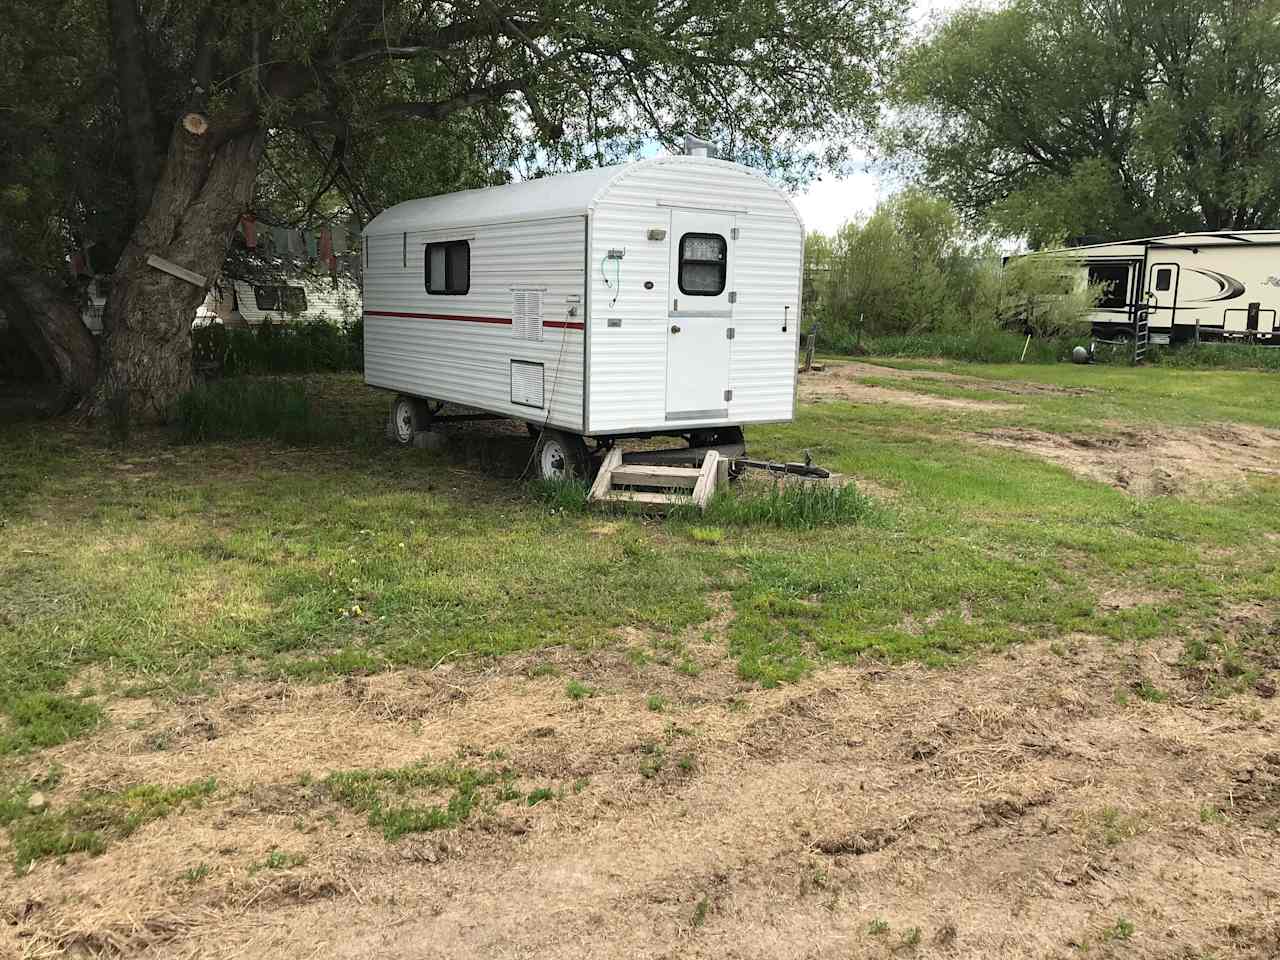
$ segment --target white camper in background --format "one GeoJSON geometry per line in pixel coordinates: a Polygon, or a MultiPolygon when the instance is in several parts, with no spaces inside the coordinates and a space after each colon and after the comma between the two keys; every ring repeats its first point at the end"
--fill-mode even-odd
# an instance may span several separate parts
{"type": "Polygon", "coordinates": [[[1191,233],[1074,248],[1054,252],[1082,261],[1081,281],[1102,286],[1103,296],[1091,317],[1095,335],[1109,339],[1132,336],[1139,311],[1147,308],[1151,343],[1162,343],[1190,339],[1242,339],[1280,343],[1280,230],[1191,233]]]}
{"type": "Polygon", "coordinates": [[[804,230],[791,200],[755,170],[698,155],[670,157],[402,203],[378,215],[364,231],[365,378],[368,385],[396,392],[391,423],[397,441],[410,443],[432,413],[426,402],[449,402],[527,422],[541,433],[538,463],[544,478],[586,473],[586,437],[605,445],[620,437],[679,435],[694,444],[734,442],[744,424],[789,421],[794,415],[804,230]]]}
{"type": "Polygon", "coordinates": [[[196,315],[196,326],[219,322],[230,328],[256,328],[265,321],[271,324],[325,322],[345,327],[360,315],[360,290],[351,279],[339,276],[336,280],[328,277],[298,276],[287,280],[250,282],[244,280],[223,278],[210,291],[196,315]]]}

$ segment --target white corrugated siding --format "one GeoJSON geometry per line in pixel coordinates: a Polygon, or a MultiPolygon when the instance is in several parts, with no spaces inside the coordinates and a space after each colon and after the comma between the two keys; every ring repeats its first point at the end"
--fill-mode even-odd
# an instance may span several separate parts
{"type": "MultiPolygon", "coordinates": [[[[790,420],[794,413],[796,356],[798,346],[803,227],[788,198],[756,173],[734,164],[680,157],[638,164],[610,184],[597,201],[592,219],[590,338],[589,429],[594,433],[674,428],[666,422],[666,357],[671,297],[670,254],[678,238],[670,235],[670,206],[736,211],[739,238],[732,242],[730,288],[738,293],[733,310],[734,340],[729,343],[731,399],[726,419],[708,423],[738,424],[790,420]],[[600,265],[611,248],[627,249],[621,264],[620,296],[606,284],[600,265]],[[660,243],[646,239],[651,227],[669,231],[660,243]],[[644,282],[653,281],[654,289],[645,291],[644,282]],[[784,311],[789,322],[783,333],[784,311]]],[[[606,268],[611,281],[615,264],[609,263],[606,268]]]]}
{"type": "Polygon", "coordinates": [[[788,420],[794,415],[795,361],[799,332],[803,226],[788,199],[757,173],[736,165],[704,158],[668,157],[628,165],[397,205],[373,220],[366,231],[365,311],[366,379],[370,385],[532,420],[531,409],[511,403],[511,359],[544,363],[551,425],[597,433],[672,429],[666,420],[666,365],[671,235],[657,243],[646,238],[649,228],[670,229],[670,205],[735,210],[740,236],[731,255],[735,337],[730,346],[730,385],[734,392],[725,424],[788,420]],[[433,296],[424,292],[424,243],[460,239],[471,242],[471,288],[466,296],[433,296]],[[555,323],[582,323],[587,305],[570,303],[584,292],[584,216],[591,218],[591,250],[589,258],[590,423],[583,425],[583,331],[556,327],[555,323]],[[513,288],[542,288],[543,341],[521,340],[511,323],[513,288]],[[619,297],[605,283],[599,266],[610,248],[625,248],[619,297]],[[503,321],[491,323],[412,317],[382,317],[378,312],[455,315],[503,321]]]}
{"type": "Polygon", "coordinates": [[[548,220],[429,230],[377,235],[375,219],[365,237],[368,254],[364,290],[365,328],[365,377],[368,384],[417,396],[461,404],[522,419],[542,421],[548,414],[511,402],[511,360],[544,364],[545,398],[551,409],[550,424],[576,431],[582,431],[583,331],[554,324],[581,324],[583,278],[584,216],[576,216],[548,220]],[[429,295],[425,289],[424,259],[425,243],[463,239],[470,243],[470,289],[466,295],[429,295]],[[521,339],[513,325],[513,292],[517,290],[540,290],[544,332],[540,341],[521,339]],[[388,317],[378,313],[420,314],[436,316],[388,317]],[[569,308],[576,308],[580,315],[569,317],[569,308]]]}
{"type": "Polygon", "coordinates": [[[339,277],[336,287],[332,279],[304,278],[298,277],[273,285],[301,286],[306,294],[307,308],[303,313],[295,316],[281,310],[265,311],[258,309],[253,285],[243,280],[224,281],[211,290],[202,309],[206,314],[215,314],[225,321],[230,317],[233,305],[232,284],[235,292],[234,302],[238,307],[243,321],[251,326],[258,326],[268,316],[272,323],[323,321],[343,325],[353,322],[361,313],[361,299],[359,287],[348,279],[339,277]]]}

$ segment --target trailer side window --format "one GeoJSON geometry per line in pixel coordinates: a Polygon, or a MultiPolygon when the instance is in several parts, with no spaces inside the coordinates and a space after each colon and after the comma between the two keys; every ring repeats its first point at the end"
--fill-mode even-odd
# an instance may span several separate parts
{"type": "Polygon", "coordinates": [[[1128,304],[1129,268],[1128,264],[1090,264],[1088,268],[1088,281],[1090,286],[1102,286],[1102,293],[1097,306],[1104,308],[1125,308],[1128,304]]]}
{"type": "Polygon", "coordinates": [[[307,310],[307,301],[304,287],[288,285],[254,285],[254,291],[256,308],[262,311],[280,311],[293,315],[300,315],[307,310]]]}
{"type": "Polygon", "coordinates": [[[1172,286],[1172,269],[1168,268],[1163,268],[1157,271],[1156,278],[1155,289],[1159,292],[1166,292],[1170,290],[1172,286]]]}
{"type": "Polygon", "coordinates": [[[425,249],[425,284],[428,294],[451,295],[464,295],[469,292],[470,274],[470,263],[469,242],[464,240],[444,243],[428,243],[425,249]]]}
{"type": "Polygon", "coordinates": [[[724,237],[716,234],[696,233],[686,233],[680,239],[678,284],[682,293],[691,296],[719,296],[726,287],[727,264],[727,243],[724,237]]]}

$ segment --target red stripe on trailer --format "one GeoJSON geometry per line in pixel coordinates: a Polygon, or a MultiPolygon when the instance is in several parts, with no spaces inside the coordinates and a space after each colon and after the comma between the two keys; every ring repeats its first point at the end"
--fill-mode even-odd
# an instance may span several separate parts
{"type": "Polygon", "coordinates": [[[432,319],[482,323],[511,325],[513,321],[508,317],[489,317],[466,315],[456,315],[429,313],[419,313],[367,310],[363,313],[368,316],[377,316],[397,318],[420,319],[432,319]]]}
{"type": "MultiPolygon", "coordinates": [[[[432,319],[507,325],[512,325],[512,318],[426,313],[396,312],[390,311],[367,310],[363,312],[367,316],[375,316],[414,319],[432,319]]],[[[549,328],[583,331],[585,327],[584,323],[568,321],[544,321],[543,326],[549,328]]]]}

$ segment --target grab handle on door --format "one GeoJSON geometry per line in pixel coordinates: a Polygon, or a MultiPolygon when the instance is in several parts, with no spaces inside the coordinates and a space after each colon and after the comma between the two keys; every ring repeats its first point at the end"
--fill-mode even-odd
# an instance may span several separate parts
{"type": "Polygon", "coordinates": [[[670,329],[672,334],[677,334],[681,332],[681,326],[673,324],[670,329]]]}
{"type": "Polygon", "coordinates": [[[784,322],[782,328],[782,332],[788,332],[789,312],[790,306],[785,304],[784,309],[784,322]]]}

